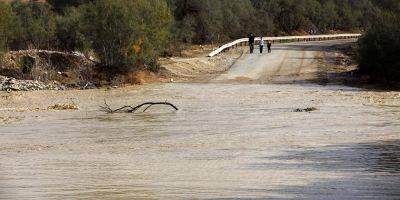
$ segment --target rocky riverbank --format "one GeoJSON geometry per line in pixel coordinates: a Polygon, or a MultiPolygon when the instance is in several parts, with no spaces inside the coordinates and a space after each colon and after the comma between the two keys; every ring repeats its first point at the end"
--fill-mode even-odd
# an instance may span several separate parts
{"type": "Polygon", "coordinates": [[[49,83],[45,83],[40,81],[30,80],[19,80],[14,78],[3,76],[0,75],[0,91],[26,91],[47,90],[63,90],[67,89],[67,87],[56,81],[52,81],[49,83]]]}
{"type": "Polygon", "coordinates": [[[92,57],[84,55],[78,52],[63,52],[31,49],[29,50],[11,51],[6,53],[0,61],[0,91],[21,91],[44,90],[64,90],[67,88],[79,88],[86,89],[93,88],[92,80],[95,74],[94,71],[94,65],[95,61],[91,60],[92,57]]]}
{"type": "Polygon", "coordinates": [[[111,79],[106,77],[107,75],[98,73],[95,69],[95,62],[93,57],[89,58],[83,54],[40,50],[29,50],[13,51],[9,52],[5,55],[0,63],[0,91],[25,91],[48,90],[83,89],[93,89],[104,86],[118,86],[159,82],[175,82],[202,81],[210,79],[216,75],[226,71],[243,53],[243,48],[238,48],[212,58],[206,56],[214,48],[211,46],[192,46],[185,50],[178,56],[159,59],[160,70],[157,74],[146,70],[140,70],[126,74],[120,75],[111,79]]]}

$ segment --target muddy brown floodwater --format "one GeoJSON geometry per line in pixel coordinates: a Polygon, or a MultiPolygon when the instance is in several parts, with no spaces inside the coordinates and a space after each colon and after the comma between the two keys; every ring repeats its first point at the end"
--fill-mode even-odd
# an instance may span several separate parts
{"type": "Polygon", "coordinates": [[[17,119],[1,121],[0,132],[0,199],[228,199],[232,198],[259,199],[400,199],[400,92],[374,92],[340,86],[321,86],[312,84],[282,85],[201,83],[195,84],[158,84],[130,87],[113,90],[69,91],[45,91],[18,93],[1,93],[1,119],[17,119]],[[175,112],[163,107],[155,107],[149,113],[107,115],[97,110],[104,98],[114,107],[129,104],[134,104],[149,100],[162,101],[167,100],[177,105],[182,110],[175,112]],[[73,101],[81,107],[79,111],[31,111],[24,108],[45,108],[51,104],[73,101]],[[295,108],[317,107],[317,111],[296,113],[295,108]]]}
{"type": "Polygon", "coordinates": [[[400,92],[377,92],[342,86],[311,84],[308,79],[321,79],[326,72],[320,64],[320,55],[330,55],[327,48],[342,41],[320,42],[276,45],[272,54],[261,54],[244,55],[230,70],[208,83],[186,83],[154,84],[109,90],[69,91],[48,91],[0,93],[0,199],[215,199],[400,199],[400,92]],[[181,109],[176,112],[167,107],[153,107],[148,113],[126,114],[105,114],[98,110],[105,99],[113,107],[138,104],[147,101],[170,101],[181,109]],[[72,102],[79,106],[80,110],[64,111],[47,111],[48,106],[72,102]],[[297,112],[309,108],[311,112],[297,112]],[[243,78],[255,81],[239,81],[243,78]]]}

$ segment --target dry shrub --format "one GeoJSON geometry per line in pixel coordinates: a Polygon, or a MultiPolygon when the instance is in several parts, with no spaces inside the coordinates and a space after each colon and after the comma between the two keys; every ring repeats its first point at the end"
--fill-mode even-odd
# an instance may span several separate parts
{"type": "Polygon", "coordinates": [[[76,104],[70,103],[72,104],[56,104],[48,107],[48,110],[78,110],[79,108],[76,104]]]}
{"type": "Polygon", "coordinates": [[[291,32],[290,31],[290,35],[302,36],[309,35],[309,33],[303,30],[295,30],[291,32]]]}
{"type": "Polygon", "coordinates": [[[129,84],[141,84],[145,83],[144,76],[142,73],[136,72],[130,72],[126,74],[123,79],[124,79],[124,83],[129,84]]]}
{"type": "Polygon", "coordinates": [[[56,81],[57,81],[64,84],[73,84],[77,82],[78,80],[77,74],[73,72],[69,71],[65,72],[58,72],[53,79],[56,81]]]}
{"type": "Polygon", "coordinates": [[[141,70],[143,71],[130,72],[125,75],[124,76],[124,83],[129,84],[141,84],[157,82],[158,80],[157,75],[156,75],[152,72],[145,70],[141,70]]]}

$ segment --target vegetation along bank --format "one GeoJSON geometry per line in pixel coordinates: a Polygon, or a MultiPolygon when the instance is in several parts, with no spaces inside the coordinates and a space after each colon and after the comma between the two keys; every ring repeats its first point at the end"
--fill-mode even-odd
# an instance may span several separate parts
{"type": "Polygon", "coordinates": [[[346,32],[361,32],[366,34],[359,42],[356,56],[359,66],[359,73],[367,75],[371,81],[389,84],[400,81],[400,40],[398,36],[400,32],[400,2],[396,0],[263,0],[96,0],[74,0],[22,1],[2,0],[0,4],[0,75],[46,82],[55,81],[77,86],[89,84],[102,85],[114,82],[137,83],[137,72],[143,70],[157,73],[160,69],[160,57],[178,56],[186,49],[194,44],[200,45],[209,44],[217,45],[235,39],[244,37],[250,32],[265,36],[298,35],[346,32]],[[48,54],[34,50],[65,52],[61,54],[48,54]]]}

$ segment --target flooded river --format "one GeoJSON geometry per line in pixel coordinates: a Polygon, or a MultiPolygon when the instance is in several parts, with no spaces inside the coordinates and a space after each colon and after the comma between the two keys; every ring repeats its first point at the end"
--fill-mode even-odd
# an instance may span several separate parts
{"type": "Polygon", "coordinates": [[[285,85],[193,83],[183,84],[156,84],[109,90],[69,91],[44,91],[20,93],[0,93],[0,195],[0,199],[232,199],[400,199],[400,92],[375,92],[340,86],[323,86],[311,84],[285,85]],[[113,107],[138,104],[147,101],[169,101],[181,109],[176,112],[166,107],[154,107],[146,113],[128,114],[105,114],[98,110],[105,99],[113,107]],[[40,110],[56,103],[75,102],[81,108],[77,111],[58,111],[40,110]],[[295,108],[315,107],[319,110],[312,112],[294,112],[295,108]]]}

